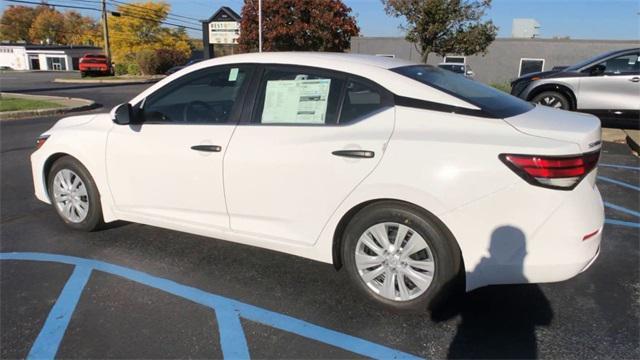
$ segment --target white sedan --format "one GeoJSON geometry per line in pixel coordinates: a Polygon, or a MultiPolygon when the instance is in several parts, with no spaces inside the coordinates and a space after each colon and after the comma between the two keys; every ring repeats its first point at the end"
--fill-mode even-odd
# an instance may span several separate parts
{"type": "Polygon", "coordinates": [[[31,159],[36,198],[53,205],[61,219],[72,229],[90,231],[115,220],[126,220],[266,248],[328,263],[345,270],[364,295],[394,310],[421,311],[457,287],[460,279],[468,291],[485,285],[560,281],[573,277],[588,268],[598,255],[604,219],[603,204],[595,182],[601,144],[599,120],[593,116],[535,106],[476,82],[438,68],[389,58],[325,53],[267,53],[230,56],[201,62],[169,76],[107,114],[75,116],[62,119],[40,137],[31,159]]]}

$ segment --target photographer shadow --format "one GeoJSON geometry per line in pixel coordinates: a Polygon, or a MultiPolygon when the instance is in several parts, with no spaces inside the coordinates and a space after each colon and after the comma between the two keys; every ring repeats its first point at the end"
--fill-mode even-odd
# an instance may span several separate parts
{"type": "MultiPolygon", "coordinates": [[[[482,288],[457,298],[432,310],[432,320],[438,322],[460,317],[456,334],[449,347],[447,358],[454,359],[464,358],[495,359],[532,359],[538,356],[536,328],[540,326],[548,326],[554,316],[549,301],[538,285],[532,284],[508,285],[482,288]]],[[[488,257],[483,258],[477,267],[466,276],[481,276],[488,273],[493,277],[508,274],[511,283],[528,283],[523,271],[524,260],[526,256],[526,240],[523,231],[511,226],[503,226],[496,229],[492,234],[488,257]],[[515,269],[518,276],[512,276],[515,269]]]]}

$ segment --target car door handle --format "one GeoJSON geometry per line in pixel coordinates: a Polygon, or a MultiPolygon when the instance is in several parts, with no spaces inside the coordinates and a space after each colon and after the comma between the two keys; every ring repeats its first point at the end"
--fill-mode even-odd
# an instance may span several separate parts
{"type": "Polygon", "coordinates": [[[376,155],[373,151],[363,150],[339,150],[337,151],[333,151],[332,154],[336,156],[351,158],[372,158],[376,155]]]}
{"type": "Polygon", "coordinates": [[[640,77],[634,77],[630,79],[629,80],[629,81],[634,82],[640,82],[640,77]]]}
{"type": "Polygon", "coordinates": [[[191,148],[192,150],[208,152],[220,152],[221,150],[221,146],[215,145],[193,145],[195,146],[191,146],[191,148]]]}

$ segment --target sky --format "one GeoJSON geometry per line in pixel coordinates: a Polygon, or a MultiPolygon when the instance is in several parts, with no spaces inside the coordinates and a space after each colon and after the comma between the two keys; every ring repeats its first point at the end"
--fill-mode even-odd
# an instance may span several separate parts
{"type": "MultiPolygon", "coordinates": [[[[627,40],[640,39],[640,0],[493,0],[492,7],[486,14],[486,18],[492,20],[499,28],[498,37],[511,37],[512,18],[534,18],[541,24],[540,37],[545,38],[568,36],[577,39],[608,39],[627,40]]],[[[361,29],[361,36],[403,36],[403,31],[399,28],[402,23],[401,19],[393,18],[387,15],[380,0],[343,0],[346,5],[351,7],[361,29]]],[[[167,0],[172,6],[172,13],[199,19],[206,19],[221,6],[228,6],[240,13],[243,0],[167,0]]],[[[93,1],[71,0],[47,0],[51,4],[60,4],[84,6],[93,6],[93,1]]],[[[2,0],[0,4],[0,10],[12,3],[2,0]]],[[[202,35],[196,31],[189,31],[194,38],[202,35]]],[[[89,15],[95,16],[97,12],[81,11],[89,15]]]]}

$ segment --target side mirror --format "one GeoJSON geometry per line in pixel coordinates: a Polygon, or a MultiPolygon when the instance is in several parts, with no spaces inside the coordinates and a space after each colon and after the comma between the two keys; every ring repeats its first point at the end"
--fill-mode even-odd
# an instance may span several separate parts
{"type": "Polygon", "coordinates": [[[131,105],[128,103],[124,103],[119,105],[118,105],[112,109],[111,114],[112,121],[117,124],[121,125],[125,125],[129,124],[133,122],[133,111],[131,105]]]}
{"type": "Polygon", "coordinates": [[[466,76],[471,77],[475,76],[474,75],[474,72],[471,70],[467,70],[466,72],[466,76]]]}
{"type": "Polygon", "coordinates": [[[605,72],[606,68],[606,66],[602,64],[598,64],[590,68],[589,72],[591,76],[597,76],[601,75],[605,72]]]}

